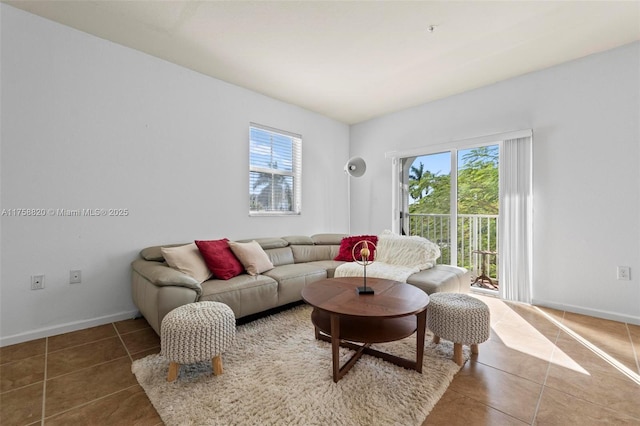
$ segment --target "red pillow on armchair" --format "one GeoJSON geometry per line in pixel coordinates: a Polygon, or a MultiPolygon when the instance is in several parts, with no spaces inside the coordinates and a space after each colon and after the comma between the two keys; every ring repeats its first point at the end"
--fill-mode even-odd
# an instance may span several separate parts
{"type": "MultiPolygon", "coordinates": [[[[338,255],[333,259],[337,261],[343,261],[350,262],[354,261],[352,251],[354,246],[360,241],[365,240],[370,242],[376,245],[378,241],[378,237],[375,235],[362,235],[358,236],[351,236],[343,238],[341,242],[338,255]]],[[[371,245],[367,245],[371,253],[369,257],[370,260],[375,257],[375,248],[371,245]]],[[[356,254],[357,260],[362,260],[360,254],[359,249],[356,254]]]]}
{"type": "Polygon", "coordinates": [[[227,237],[219,240],[200,241],[196,240],[195,243],[203,257],[207,266],[216,278],[226,280],[234,277],[244,272],[244,268],[240,262],[229,247],[227,237]]]}

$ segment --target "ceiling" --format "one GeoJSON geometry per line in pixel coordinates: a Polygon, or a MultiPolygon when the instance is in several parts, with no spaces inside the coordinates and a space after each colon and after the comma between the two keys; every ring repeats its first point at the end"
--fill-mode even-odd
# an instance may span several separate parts
{"type": "Polygon", "coordinates": [[[640,39],[640,1],[337,1],[3,1],[7,4],[231,83],[351,124],[483,86],[502,80],[609,49],[640,39]]]}

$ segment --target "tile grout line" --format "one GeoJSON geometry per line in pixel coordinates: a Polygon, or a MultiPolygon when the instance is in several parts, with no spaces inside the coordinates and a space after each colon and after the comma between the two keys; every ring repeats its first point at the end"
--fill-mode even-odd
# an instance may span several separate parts
{"type": "MultiPolygon", "coordinates": [[[[560,334],[562,330],[558,328],[555,339],[553,343],[553,349],[550,356],[548,363],[547,368],[538,399],[535,407],[533,416],[531,424],[534,425],[539,411],[547,381],[552,364],[553,357],[557,350],[558,350],[557,345],[560,334]]],[[[562,319],[564,322],[565,311],[563,311],[562,319]]]]}
{"type": "MultiPolygon", "coordinates": [[[[108,398],[121,392],[125,391],[134,387],[138,386],[137,382],[136,384],[116,391],[111,393],[83,403],[79,405],[71,407],[59,412],[53,414],[45,418],[47,419],[78,409],[84,407],[101,400],[108,398]]],[[[44,423],[45,417],[44,419],[44,415],[42,421],[44,423]]]]}
{"type": "MultiPolygon", "coordinates": [[[[104,399],[120,392],[128,389],[133,387],[137,385],[137,384],[119,390],[92,400],[59,412],[54,413],[45,418],[47,419],[70,411],[90,404],[97,401],[104,399]]],[[[85,367],[75,371],[57,376],[53,379],[58,379],[59,377],[63,377],[68,375],[73,374],[77,371],[86,370],[98,366],[102,365],[121,359],[125,358],[125,356],[120,357],[112,359],[112,360],[101,362],[100,363],[85,367]]],[[[44,408],[44,398],[43,400],[43,412],[42,421],[41,425],[44,426],[45,417],[44,408]]],[[[127,356],[131,361],[131,358],[127,350],[127,356]]]]}
{"type": "MultiPolygon", "coordinates": [[[[135,387],[140,385],[136,382],[136,384],[119,390],[84,403],[53,414],[46,419],[63,414],[82,407],[87,406],[98,401],[106,399],[114,395],[134,387],[135,387]]],[[[115,323],[111,323],[115,330],[116,335],[125,349],[127,356],[131,362],[133,362],[132,357],[129,350],[123,340],[120,333],[115,325],[115,323]]],[[[43,399],[43,413],[42,418],[41,425],[44,426],[45,419],[44,410],[44,397],[43,399]]],[[[103,362],[95,365],[102,365],[106,363],[114,361],[114,360],[103,362]]],[[[94,366],[85,367],[85,369],[93,367],[94,366]]],[[[57,377],[61,377],[67,375],[65,374],[57,377]]],[[[76,348],[83,345],[77,345],[76,348]]],[[[105,340],[104,338],[99,340],[105,340]]]]}
{"type": "Polygon", "coordinates": [[[634,343],[628,323],[625,323],[625,327],[627,331],[627,335],[628,335],[631,346],[632,352],[634,355],[636,365],[636,369],[640,375],[640,360],[639,358],[640,354],[637,353],[635,347],[634,343]]]}
{"type": "MultiPolygon", "coordinates": [[[[596,406],[606,410],[611,408],[601,404],[588,399],[586,399],[580,396],[574,395],[563,390],[553,387],[548,387],[548,388],[584,402],[596,406]]],[[[552,354],[559,350],[561,351],[557,346],[558,339],[563,330],[560,327],[554,343],[554,349],[552,354]]],[[[544,382],[543,389],[547,388],[546,384],[551,366],[554,363],[550,362],[547,371],[544,382]]],[[[565,318],[566,311],[563,311],[562,322],[559,321],[561,325],[565,327],[570,331],[573,331],[563,323],[565,318]]],[[[535,424],[535,422],[541,401],[540,399],[537,406],[533,424],[535,424]]],[[[621,414],[625,416],[635,419],[636,417],[626,412],[621,414]]],[[[542,391],[541,394],[542,397],[542,391]]]]}
{"type": "Polygon", "coordinates": [[[458,391],[447,389],[447,392],[452,392],[464,398],[470,399],[490,409],[498,412],[502,414],[519,422],[525,422],[512,414],[510,414],[485,402],[476,399],[458,391]]]}
{"type": "Polygon", "coordinates": [[[48,342],[49,338],[47,337],[45,340],[45,349],[44,366],[43,389],[42,393],[41,416],[41,426],[44,426],[45,413],[46,407],[46,389],[48,370],[47,365],[48,367],[48,342]]]}
{"type": "MultiPolygon", "coordinates": [[[[117,337],[120,342],[125,349],[126,355],[97,363],[90,366],[83,367],[78,370],[69,372],[56,376],[51,379],[56,379],[62,377],[72,374],[77,371],[83,370],[91,368],[95,366],[103,365],[126,357],[133,363],[132,357],[129,350],[123,340],[114,323],[111,324],[115,330],[116,335],[114,336],[107,337],[93,341],[80,344],[57,350],[52,353],[55,353],[72,349],[76,349],[82,346],[90,345],[99,342],[115,338],[117,337]]],[[[131,332],[124,334],[130,334],[131,332]]]]}
{"type": "Polygon", "coordinates": [[[127,346],[124,342],[120,333],[115,324],[116,323],[112,323],[112,325],[115,330],[117,336],[124,348],[131,363],[133,360],[130,352],[127,346]]]}
{"type": "MultiPolygon", "coordinates": [[[[479,399],[474,396],[458,391],[451,390],[465,397],[475,401],[492,409],[502,413],[521,422],[523,422],[529,425],[533,425],[533,422],[527,422],[518,417],[479,399]]],[[[482,361],[475,360],[474,363],[480,364],[492,370],[532,383],[539,384],[544,388],[544,384],[541,384],[536,381],[502,369],[482,362],[482,361]]],[[[535,419],[535,413],[537,410],[537,405],[534,414],[535,419]]],[[[538,398],[538,404],[540,399],[540,395],[538,398]]]]}
{"type": "MultiPolygon", "coordinates": [[[[102,338],[95,340],[93,340],[77,344],[59,349],[52,351],[52,353],[55,353],[67,350],[76,349],[82,346],[91,345],[95,343],[104,341],[110,339],[114,338],[116,336],[110,336],[102,338]]],[[[51,337],[55,337],[57,336],[53,336],[51,337]]]]}
{"type": "MultiPolygon", "coordinates": [[[[129,366],[133,361],[133,354],[124,341],[123,336],[141,331],[142,330],[131,330],[127,332],[120,333],[115,323],[110,323],[115,332],[115,336],[100,338],[90,342],[79,343],[52,351],[55,342],[51,341],[52,336],[44,336],[43,340],[44,346],[41,355],[33,355],[3,363],[2,366],[14,364],[18,363],[26,359],[43,356],[43,373],[41,387],[41,401],[34,401],[41,410],[40,420],[33,420],[42,426],[51,418],[70,410],[65,410],[59,413],[51,413],[48,417],[46,414],[47,404],[46,400],[49,380],[54,380],[73,373],[71,372],[54,377],[50,377],[51,373],[48,368],[48,359],[49,355],[67,351],[73,352],[84,346],[111,339],[117,337],[124,349],[126,355],[83,368],[81,370],[87,369],[97,365],[102,365],[120,359],[124,361],[125,357],[130,361],[129,366]]],[[[135,385],[128,386],[122,389],[100,397],[81,405],[82,406],[101,400],[105,399],[120,392],[133,388],[139,385],[137,382],[135,385]]],[[[8,390],[10,392],[30,386],[33,384],[28,384],[23,386],[8,390]]]]}
{"type": "Polygon", "coordinates": [[[87,366],[76,369],[72,371],[61,374],[51,378],[50,380],[56,380],[62,377],[68,376],[76,373],[81,371],[90,369],[94,367],[100,366],[120,360],[125,359],[123,358],[128,358],[128,355],[124,355],[119,357],[118,357],[87,366]]]}

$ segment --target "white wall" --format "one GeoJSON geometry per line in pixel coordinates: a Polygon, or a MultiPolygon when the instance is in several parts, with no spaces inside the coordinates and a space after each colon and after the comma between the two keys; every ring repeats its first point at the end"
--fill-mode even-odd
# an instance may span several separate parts
{"type": "Polygon", "coordinates": [[[408,150],[424,146],[520,129],[534,129],[534,299],[537,304],[640,324],[640,42],[626,46],[393,114],[351,127],[351,154],[367,159],[368,166],[366,175],[352,183],[352,233],[377,232],[391,227],[391,160],[385,158],[385,152],[408,150]],[[631,266],[631,281],[616,281],[616,265],[631,266]]]}
{"type": "Polygon", "coordinates": [[[233,239],[347,231],[346,179],[342,168],[348,156],[349,126],[310,112],[202,75],[155,58],[1,4],[1,209],[36,208],[51,209],[128,208],[127,217],[1,217],[0,337],[3,345],[128,317],[136,311],[130,296],[130,263],[141,248],[149,245],[226,237],[233,239]],[[248,217],[248,122],[254,122],[303,135],[303,214],[296,218],[248,217]],[[45,290],[30,291],[30,275],[45,274],[45,290]],[[70,269],[81,269],[83,282],[77,286],[68,284],[70,269]]]}

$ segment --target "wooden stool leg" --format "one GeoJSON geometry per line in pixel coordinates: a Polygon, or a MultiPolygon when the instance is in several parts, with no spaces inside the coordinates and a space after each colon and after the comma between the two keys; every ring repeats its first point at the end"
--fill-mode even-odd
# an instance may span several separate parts
{"type": "Polygon", "coordinates": [[[463,364],[463,360],[462,345],[461,343],[454,343],[454,353],[453,360],[460,366],[464,365],[463,364]]]}
{"type": "Polygon", "coordinates": [[[222,360],[221,355],[220,355],[213,357],[212,362],[213,374],[216,376],[222,374],[223,372],[222,360]]]}
{"type": "Polygon", "coordinates": [[[438,344],[440,340],[440,337],[435,335],[433,337],[433,343],[438,344]]]}
{"type": "Polygon", "coordinates": [[[478,344],[472,344],[471,347],[471,351],[473,354],[477,354],[479,353],[478,348],[478,344]]]}
{"type": "Polygon", "coordinates": [[[179,374],[180,364],[179,364],[175,362],[171,362],[169,366],[168,374],[167,379],[168,382],[172,382],[176,380],[179,374]]]}

